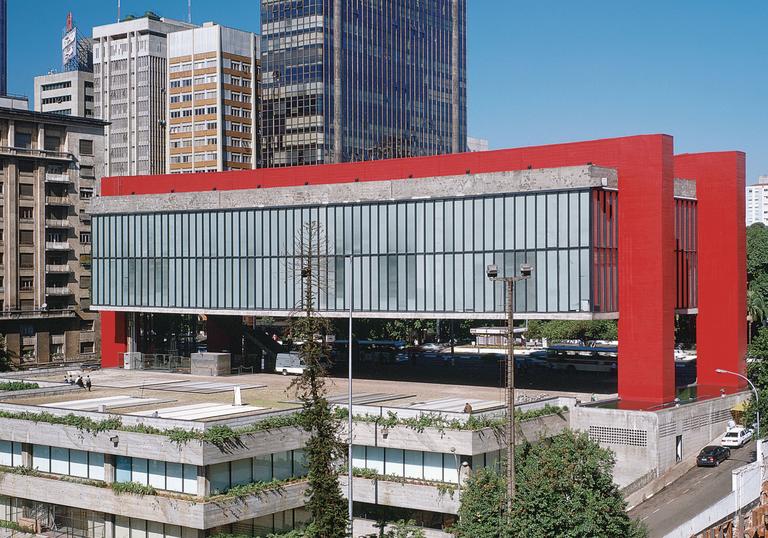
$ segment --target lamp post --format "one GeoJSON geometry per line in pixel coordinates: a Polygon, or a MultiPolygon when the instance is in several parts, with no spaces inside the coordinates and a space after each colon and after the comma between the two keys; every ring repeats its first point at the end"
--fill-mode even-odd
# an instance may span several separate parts
{"type": "Polygon", "coordinates": [[[741,374],[727,370],[718,368],[714,371],[721,374],[730,374],[738,377],[746,381],[749,385],[755,397],[756,403],[756,410],[757,427],[756,429],[757,445],[758,456],[760,452],[760,421],[759,400],[759,396],[758,392],[752,382],[745,376],[741,374]]]}
{"type": "Polygon", "coordinates": [[[503,281],[506,286],[507,342],[506,394],[507,416],[506,440],[507,446],[507,466],[506,470],[507,488],[507,506],[508,514],[511,514],[515,491],[515,424],[514,409],[515,403],[514,380],[515,371],[514,352],[514,329],[513,325],[514,315],[514,297],[515,283],[530,277],[533,269],[529,264],[520,265],[520,275],[512,276],[498,276],[498,266],[492,264],[487,267],[487,277],[494,282],[503,281]]]}
{"type": "Polygon", "coordinates": [[[347,282],[347,295],[349,303],[348,332],[348,516],[350,528],[350,536],[352,536],[354,531],[353,522],[353,441],[352,437],[353,421],[353,403],[352,380],[352,341],[353,287],[353,271],[352,256],[345,258],[347,282]]]}

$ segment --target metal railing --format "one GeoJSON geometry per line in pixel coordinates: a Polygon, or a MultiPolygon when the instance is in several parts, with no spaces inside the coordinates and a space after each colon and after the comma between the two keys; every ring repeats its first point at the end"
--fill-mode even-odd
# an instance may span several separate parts
{"type": "Polygon", "coordinates": [[[55,183],[71,183],[72,181],[69,175],[65,173],[57,173],[45,172],[45,181],[55,183]]]}
{"type": "Polygon", "coordinates": [[[71,295],[74,293],[67,287],[46,287],[45,290],[46,295],[57,296],[64,296],[71,295]]]}
{"type": "Polygon", "coordinates": [[[46,195],[45,199],[45,203],[49,205],[57,205],[68,206],[73,205],[73,202],[69,196],[58,196],[46,195]]]}
{"type": "Polygon", "coordinates": [[[45,271],[48,273],[69,273],[73,271],[68,264],[45,264],[45,271]]]}
{"type": "Polygon", "coordinates": [[[175,372],[186,372],[190,371],[191,365],[191,358],[176,355],[166,354],[143,354],[141,364],[141,370],[149,370],[175,372]]]}
{"type": "Polygon", "coordinates": [[[56,318],[73,317],[75,316],[75,312],[74,308],[69,308],[65,309],[45,309],[23,310],[6,310],[0,311],[0,319],[28,319],[45,317],[48,318],[56,318]]]}
{"type": "Polygon", "coordinates": [[[64,241],[46,241],[45,246],[46,250],[72,250],[72,246],[68,242],[64,241]]]}
{"type": "Polygon", "coordinates": [[[62,228],[68,228],[73,227],[69,220],[65,219],[46,218],[45,223],[47,227],[62,228]]]}
{"type": "Polygon", "coordinates": [[[74,157],[71,153],[48,150],[44,150],[28,148],[5,146],[0,146],[0,154],[15,156],[19,156],[54,159],[59,160],[74,160],[74,157]]]}

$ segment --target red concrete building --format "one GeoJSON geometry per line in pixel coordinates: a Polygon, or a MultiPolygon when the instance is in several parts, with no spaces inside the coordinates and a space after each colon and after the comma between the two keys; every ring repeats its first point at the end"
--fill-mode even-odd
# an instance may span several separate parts
{"type": "MultiPolygon", "coordinates": [[[[539,282],[522,292],[521,317],[592,319],[619,318],[618,392],[623,402],[641,405],[668,402],[675,398],[674,331],[676,314],[697,316],[698,383],[700,392],[742,389],[739,378],[715,373],[716,367],[744,373],[746,352],[745,185],[745,154],[736,152],[675,155],[671,135],[645,135],[620,138],[442,156],[237,172],[106,178],[102,181],[101,198],[94,202],[94,308],[102,311],[102,359],[104,367],[117,366],[127,348],[127,317],[132,311],[191,312],[240,315],[283,309],[224,305],[185,306],[163,296],[150,308],[143,298],[114,299],[109,282],[116,282],[111,243],[122,241],[117,224],[99,225],[99,220],[135,214],[222,210],[229,204],[259,207],[283,192],[285,207],[307,207],[312,215],[323,195],[341,207],[354,204],[375,186],[364,187],[367,182],[386,182],[391,191],[413,186],[407,194],[429,193],[402,200],[406,220],[413,200],[441,198],[435,189],[440,185],[446,201],[455,195],[444,185],[461,185],[463,199],[497,196],[491,201],[474,202],[473,218],[461,213],[468,230],[486,225],[485,243],[475,235],[473,246],[477,261],[513,253],[543,261],[551,274],[545,284],[542,262],[539,282]],[[499,219],[510,222],[499,197],[516,195],[541,198],[519,202],[525,209],[532,237],[558,213],[567,212],[572,224],[565,223],[540,249],[516,244],[510,249],[501,236],[499,219]],[[579,289],[574,291],[576,276],[570,276],[569,295],[552,306],[552,296],[559,292],[550,283],[565,282],[564,267],[573,267],[578,254],[564,252],[571,247],[589,258],[587,270],[582,262],[579,289]],[[567,234],[587,233],[584,223],[572,232],[586,210],[589,214],[589,245],[558,244],[567,234]],[[582,181],[562,179],[577,172],[572,167],[595,167],[577,173],[594,175],[582,181]],[[574,199],[588,191],[589,207],[576,212],[574,199]],[[543,198],[547,192],[558,197],[554,202],[543,198]],[[490,184],[497,186],[498,193],[488,191],[490,184]],[[242,195],[233,199],[230,190],[242,195]]],[[[464,312],[476,317],[501,317],[498,294],[479,280],[476,261],[442,283],[446,290],[462,276],[473,283],[462,293],[464,312]]],[[[460,317],[459,302],[438,308],[438,291],[433,298],[417,284],[400,296],[409,306],[396,311],[402,317],[460,317]]],[[[423,255],[428,262],[438,243],[426,234],[427,248],[416,239],[413,256],[417,267],[423,255]]],[[[408,252],[402,273],[409,277],[408,252]]],[[[360,288],[363,295],[373,297],[371,289],[360,288]]],[[[385,311],[379,302],[370,312],[385,311]]],[[[362,267],[373,268],[375,262],[364,261],[362,267]]],[[[188,284],[177,282],[169,284],[179,289],[188,284]]]]}

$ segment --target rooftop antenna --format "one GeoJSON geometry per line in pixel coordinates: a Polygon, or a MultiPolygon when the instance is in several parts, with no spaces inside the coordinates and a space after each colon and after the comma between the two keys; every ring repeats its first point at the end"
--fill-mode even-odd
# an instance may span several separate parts
{"type": "Polygon", "coordinates": [[[188,0],[188,23],[192,24],[192,0],[188,0]]]}

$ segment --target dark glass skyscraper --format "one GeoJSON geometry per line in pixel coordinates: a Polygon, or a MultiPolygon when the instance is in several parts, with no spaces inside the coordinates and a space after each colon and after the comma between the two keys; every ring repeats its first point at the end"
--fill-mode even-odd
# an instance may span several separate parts
{"type": "Polygon", "coordinates": [[[466,150],[466,0],[261,0],[262,61],[262,98],[261,121],[264,167],[354,161],[458,152],[466,150]]]}
{"type": "Polygon", "coordinates": [[[7,95],[7,14],[7,0],[0,0],[0,95],[7,95]]]}

